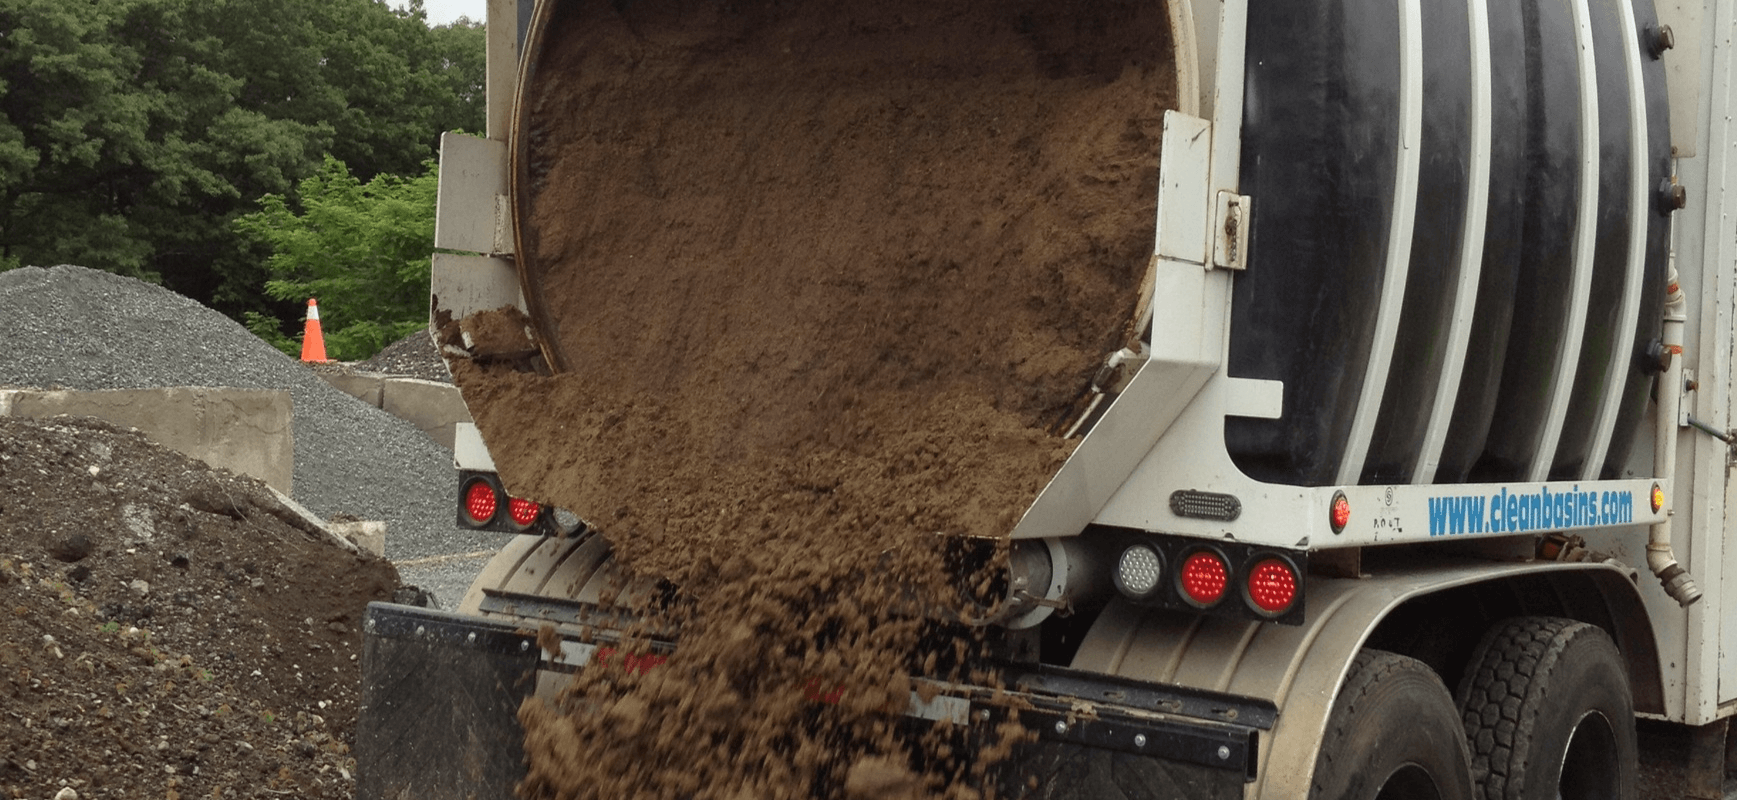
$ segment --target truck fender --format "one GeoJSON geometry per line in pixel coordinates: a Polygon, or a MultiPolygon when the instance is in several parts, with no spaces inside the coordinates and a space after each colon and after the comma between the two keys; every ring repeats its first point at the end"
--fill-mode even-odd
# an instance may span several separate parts
{"type": "MultiPolygon", "coordinates": [[[[1463,561],[1356,579],[1308,578],[1309,611],[1302,626],[1287,626],[1142,608],[1118,598],[1105,609],[1082,642],[1071,667],[1130,679],[1185,686],[1269,700],[1279,708],[1277,721],[1259,754],[1255,781],[1249,785],[1249,797],[1306,797],[1330,711],[1351,663],[1361,649],[1404,640],[1381,626],[1390,619],[1412,621],[1432,615],[1428,603],[1462,595],[1471,600],[1450,622],[1473,640],[1493,621],[1507,616],[1540,613],[1574,618],[1606,628],[1627,660],[1636,711],[1663,712],[1663,693],[1654,634],[1629,570],[1608,564],[1502,563],[1463,561]]],[[[1454,663],[1444,679],[1452,693],[1459,665],[1454,663]]]]}

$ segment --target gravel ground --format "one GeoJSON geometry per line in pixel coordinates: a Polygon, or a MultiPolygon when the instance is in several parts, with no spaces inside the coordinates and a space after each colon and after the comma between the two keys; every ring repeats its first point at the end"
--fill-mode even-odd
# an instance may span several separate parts
{"type": "Polygon", "coordinates": [[[294,496],[322,517],[343,514],[388,521],[387,557],[395,561],[492,549],[499,546],[499,535],[460,531],[454,524],[455,475],[449,453],[409,424],[332,388],[299,362],[270,347],[234,321],[190,299],[140,281],[80,267],[60,266],[46,269],[30,267],[0,273],[0,386],[93,390],[182,386],[288,389],[293,396],[295,441],[294,496]]]}

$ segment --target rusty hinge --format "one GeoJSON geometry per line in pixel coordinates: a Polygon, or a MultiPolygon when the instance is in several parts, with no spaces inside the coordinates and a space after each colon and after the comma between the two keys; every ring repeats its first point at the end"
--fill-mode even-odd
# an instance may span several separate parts
{"type": "Polygon", "coordinates": [[[1217,195],[1214,222],[1214,246],[1211,267],[1235,270],[1246,270],[1252,198],[1227,191],[1219,191],[1217,195]]]}

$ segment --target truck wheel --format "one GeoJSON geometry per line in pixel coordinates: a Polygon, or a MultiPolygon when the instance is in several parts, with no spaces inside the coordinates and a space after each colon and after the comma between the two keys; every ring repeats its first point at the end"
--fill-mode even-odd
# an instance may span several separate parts
{"type": "Polygon", "coordinates": [[[1365,649],[1357,655],[1334,705],[1317,760],[1310,798],[1314,800],[1469,800],[1474,796],[1468,755],[1451,696],[1435,672],[1415,659],[1384,651],[1365,649]]]}
{"type": "Polygon", "coordinates": [[[1613,642],[1601,628],[1574,620],[1545,617],[1525,617],[1500,622],[1484,635],[1470,662],[1457,697],[1472,755],[1473,773],[1483,800],[1634,798],[1638,757],[1632,702],[1625,666],[1613,642]]]}

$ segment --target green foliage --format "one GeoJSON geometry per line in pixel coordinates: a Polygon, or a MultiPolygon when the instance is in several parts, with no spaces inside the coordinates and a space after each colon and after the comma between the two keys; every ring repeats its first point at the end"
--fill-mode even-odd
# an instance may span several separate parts
{"type": "Polygon", "coordinates": [[[332,153],[365,181],[381,174],[418,174],[444,129],[481,129],[483,40],[480,26],[462,24],[429,30],[419,9],[398,13],[379,0],[0,0],[0,268],[75,263],[152,280],[239,317],[246,311],[281,314],[288,309],[261,296],[269,252],[241,236],[231,223],[267,194],[287,196],[332,153]]]}
{"type": "MultiPolygon", "coordinates": [[[[274,299],[303,302],[310,297],[318,298],[328,357],[349,361],[366,359],[386,345],[427,325],[427,310],[438,171],[433,160],[424,163],[422,175],[408,179],[379,174],[364,184],[337,159],[328,155],[319,171],[299,184],[299,214],[283,195],[266,195],[260,202],[261,210],[238,219],[234,226],[244,235],[272,248],[265,291],[274,299]]],[[[248,327],[288,353],[299,354],[299,345],[285,337],[274,321],[257,314],[249,318],[248,327]]]]}

